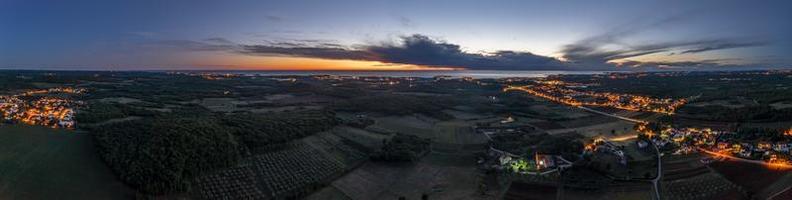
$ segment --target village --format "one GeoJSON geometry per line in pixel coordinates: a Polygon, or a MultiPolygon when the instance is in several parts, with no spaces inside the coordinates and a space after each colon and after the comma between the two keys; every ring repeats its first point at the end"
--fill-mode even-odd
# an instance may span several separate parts
{"type": "Polygon", "coordinates": [[[22,123],[32,125],[38,125],[56,128],[74,129],[75,125],[75,107],[83,103],[79,101],[75,101],[61,95],[48,95],[51,94],[81,94],[85,92],[85,89],[63,88],[49,88],[51,89],[35,90],[26,91],[19,94],[4,96],[0,94],[0,115],[5,123],[22,123]]]}
{"type": "MultiPolygon", "coordinates": [[[[676,128],[671,126],[667,126],[662,129],[659,134],[655,133],[644,125],[640,125],[638,130],[643,132],[659,149],[669,149],[675,154],[686,154],[700,151],[711,154],[715,156],[730,156],[750,160],[762,161],[768,164],[779,167],[792,167],[790,160],[792,156],[790,149],[792,146],[792,129],[786,130],[780,137],[764,137],[753,139],[741,139],[737,137],[738,132],[728,131],[713,130],[709,128],[676,128]]],[[[761,134],[772,135],[769,131],[762,132],[762,130],[757,130],[755,134],[763,135],[761,134]]]]}
{"type": "Polygon", "coordinates": [[[650,112],[668,114],[673,114],[675,110],[683,105],[687,102],[684,98],[675,100],[666,98],[664,99],[653,98],[644,96],[627,94],[619,94],[604,92],[582,91],[569,88],[586,88],[587,85],[568,83],[561,81],[535,81],[536,85],[526,86],[517,86],[509,85],[504,88],[504,91],[521,91],[562,104],[578,107],[581,106],[592,106],[611,107],[625,110],[650,112]]]}

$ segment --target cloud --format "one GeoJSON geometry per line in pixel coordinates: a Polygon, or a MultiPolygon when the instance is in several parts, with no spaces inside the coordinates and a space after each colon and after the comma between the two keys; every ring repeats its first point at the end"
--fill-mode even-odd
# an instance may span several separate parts
{"type": "Polygon", "coordinates": [[[235,44],[235,43],[227,39],[219,37],[214,37],[210,38],[204,39],[204,41],[212,43],[221,44],[235,44]]]}
{"type": "Polygon", "coordinates": [[[679,54],[698,53],[717,50],[748,47],[763,46],[768,44],[766,42],[750,41],[745,42],[735,41],[716,41],[714,42],[700,45],[695,48],[683,51],[679,54]]]}
{"type": "Polygon", "coordinates": [[[751,66],[728,64],[723,64],[723,62],[732,61],[737,61],[741,59],[706,59],[708,60],[688,61],[658,61],[644,62],[640,61],[628,60],[624,62],[619,63],[615,64],[620,67],[627,67],[637,69],[641,68],[645,69],[668,70],[713,70],[734,69],[732,70],[741,69],[751,69],[751,66]]]}
{"type": "Polygon", "coordinates": [[[540,70],[571,69],[566,64],[554,58],[537,55],[527,52],[505,51],[499,51],[487,54],[469,53],[461,51],[461,46],[430,38],[424,35],[416,34],[402,37],[399,44],[364,45],[357,48],[344,48],[340,45],[335,45],[324,43],[313,46],[308,46],[304,43],[278,43],[263,45],[244,45],[241,53],[257,55],[282,55],[306,57],[329,59],[337,59],[375,61],[388,63],[422,65],[432,67],[461,67],[471,69],[481,69],[540,70]]]}
{"type": "Polygon", "coordinates": [[[368,53],[370,52],[356,50],[352,50],[340,48],[320,47],[285,47],[266,45],[243,45],[240,53],[251,55],[280,55],[302,57],[349,60],[376,60],[375,55],[368,53]]]}
{"type": "Polygon", "coordinates": [[[211,38],[206,40],[206,42],[199,41],[185,40],[163,40],[142,44],[145,46],[162,47],[169,48],[173,48],[191,51],[227,51],[232,50],[237,48],[237,45],[227,40],[223,39],[213,39],[211,38]]]}
{"type": "Polygon", "coordinates": [[[617,45],[613,42],[606,43],[601,41],[595,42],[581,42],[565,45],[562,50],[563,57],[570,62],[588,64],[606,64],[613,60],[626,59],[646,55],[657,53],[668,53],[668,55],[701,53],[703,52],[727,49],[760,46],[768,44],[764,42],[748,41],[742,41],[738,39],[717,39],[715,40],[702,40],[675,42],[669,42],[638,45],[617,45]],[[620,49],[605,50],[604,46],[620,46],[620,49]],[[682,51],[677,53],[674,51],[682,51]]]}
{"type": "Polygon", "coordinates": [[[741,48],[767,45],[767,42],[743,38],[728,38],[657,42],[645,44],[630,44],[623,39],[639,34],[644,31],[666,27],[677,24],[686,19],[690,18],[689,14],[683,14],[660,19],[653,21],[639,21],[613,28],[611,31],[585,38],[570,44],[564,45],[559,52],[565,60],[579,65],[600,66],[606,66],[611,65],[612,61],[626,59],[658,53],[665,53],[666,56],[670,56],[682,54],[693,54],[726,49],[741,48]]]}
{"type": "Polygon", "coordinates": [[[224,38],[208,38],[200,41],[182,40],[172,40],[158,41],[156,45],[195,51],[221,51],[239,54],[262,56],[285,56],[343,60],[376,61],[386,64],[406,64],[430,67],[453,67],[482,70],[609,70],[620,69],[624,70],[653,68],[660,69],[689,69],[733,66],[722,64],[724,60],[689,61],[681,62],[642,62],[630,58],[657,53],[680,54],[691,54],[724,49],[749,47],[765,45],[766,43],[747,40],[727,39],[686,41],[678,42],[665,42],[637,45],[622,44],[615,37],[631,31],[621,31],[592,37],[564,46],[562,50],[564,60],[518,51],[500,51],[481,53],[466,52],[458,45],[419,34],[403,36],[395,42],[351,46],[339,44],[335,41],[310,39],[271,41],[260,44],[238,44],[224,38]],[[611,46],[621,47],[615,49],[611,46]]]}
{"type": "Polygon", "coordinates": [[[275,22],[279,22],[284,20],[284,18],[279,16],[273,15],[266,15],[264,18],[267,20],[275,22]]]}
{"type": "Polygon", "coordinates": [[[406,27],[414,27],[415,25],[415,23],[409,18],[402,16],[398,17],[398,19],[401,26],[406,27]]]}

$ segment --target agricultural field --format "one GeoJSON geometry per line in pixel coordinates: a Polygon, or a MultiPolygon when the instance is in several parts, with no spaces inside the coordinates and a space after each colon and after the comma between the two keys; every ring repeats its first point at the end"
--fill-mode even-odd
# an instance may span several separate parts
{"type": "Polygon", "coordinates": [[[377,117],[374,127],[400,133],[419,136],[418,137],[431,139],[435,147],[438,149],[449,151],[457,151],[469,147],[476,149],[483,149],[487,142],[486,137],[475,133],[471,127],[475,123],[470,121],[456,120],[440,121],[418,115],[414,116],[395,116],[377,117]]]}
{"type": "MultiPolygon", "coordinates": [[[[416,163],[395,163],[369,162],[336,180],[330,185],[351,199],[397,199],[404,196],[408,199],[420,199],[422,195],[427,195],[431,199],[494,199],[495,195],[481,196],[477,191],[481,180],[475,166],[475,159],[471,156],[463,156],[432,153],[416,163]]],[[[492,192],[498,191],[496,188],[492,188],[492,192]]]]}
{"type": "Polygon", "coordinates": [[[763,199],[771,199],[769,198],[778,199],[790,199],[787,197],[792,197],[792,173],[786,173],[773,183],[754,195],[756,198],[763,199]]]}
{"type": "Polygon", "coordinates": [[[321,132],[293,142],[283,147],[270,150],[247,158],[236,166],[227,169],[223,169],[197,178],[197,189],[192,195],[204,199],[216,199],[222,197],[232,197],[249,199],[303,197],[327,184],[342,173],[356,167],[368,158],[366,146],[337,135],[337,133],[349,133],[349,129],[340,128],[325,132],[321,132]]]}
{"type": "Polygon", "coordinates": [[[698,160],[702,157],[696,154],[690,155],[668,155],[663,157],[663,176],[660,189],[661,193],[661,197],[669,199],[726,199],[731,198],[742,199],[745,195],[740,191],[740,187],[731,181],[726,179],[721,175],[712,171],[698,160]]]}
{"type": "Polygon", "coordinates": [[[654,195],[654,192],[651,184],[647,182],[628,182],[624,183],[618,183],[610,184],[603,188],[598,190],[587,190],[571,189],[565,188],[559,199],[568,200],[579,199],[606,200],[622,200],[645,199],[652,199],[654,195]]]}
{"type": "Polygon", "coordinates": [[[259,199],[272,198],[271,194],[260,185],[251,165],[241,165],[212,173],[199,177],[195,181],[195,188],[193,191],[195,197],[202,199],[215,199],[228,198],[230,197],[236,199],[259,199]]]}
{"type": "Polygon", "coordinates": [[[76,199],[130,199],[136,197],[136,192],[118,180],[111,171],[99,158],[94,149],[91,137],[85,133],[72,131],[22,125],[16,125],[0,124],[0,199],[56,199],[63,198],[64,193],[76,199]]]}
{"type": "MultiPolygon", "coordinates": [[[[593,124],[585,126],[576,126],[568,125],[565,123],[560,123],[563,125],[569,127],[573,127],[575,128],[556,129],[548,131],[552,134],[562,133],[569,132],[576,132],[587,137],[604,136],[615,136],[629,134],[634,134],[635,132],[633,129],[635,123],[622,120],[609,120],[603,123],[593,124]]],[[[601,118],[608,118],[604,117],[598,117],[601,118]]]]}
{"type": "Polygon", "coordinates": [[[662,197],[666,199],[676,200],[699,199],[742,199],[743,194],[739,191],[738,187],[732,183],[713,173],[704,174],[671,181],[664,181],[662,184],[662,197]]]}
{"type": "Polygon", "coordinates": [[[485,149],[487,144],[487,138],[483,135],[475,133],[471,127],[472,125],[468,122],[456,120],[452,121],[446,121],[437,123],[433,131],[438,135],[433,141],[434,149],[439,151],[442,150],[446,152],[453,152],[465,150],[466,151],[479,151],[485,149]]]}
{"type": "Polygon", "coordinates": [[[239,165],[202,176],[197,178],[197,187],[193,195],[205,199],[215,199],[221,197],[236,197],[244,199],[279,198],[292,198],[305,196],[331,182],[334,178],[343,174],[346,170],[350,169],[357,163],[365,159],[365,155],[351,147],[347,146],[331,133],[325,133],[316,136],[312,136],[288,145],[282,149],[256,155],[245,159],[239,165]]]}
{"type": "Polygon", "coordinates": [[[733,161],[717,161],[719,162],[714,162],[709,165],[713,170],[725,178],[738,185],[753,195],[759,193],[769,186],[778,181],[791,171],[775,169],[765,166],[756,164],[733,161]],[[746,172],[752,172],[750,173],[744,173],[746,172]]]}
{"type": "Polygon", "coordinates": [[[435,120],[428,119],[425,117],[419,117],[419,115],[414,115],[412,116],[390,116],[376,117],[375,120],[376,122],[373,126],[384,129],[395,131],[401,133],[407,134],[414,135],[424,138],[433,138],[437,137],[436,133],[433,130],[435,120]]]}
{"type": "Polygon", "coordinates": [[[335,135],[336,135],[363,146],[369,149],[377,149],[381,148],[383,144],[383,140],[386,140],[390,138],[390,135],[385,135],[376,133],[372,133],[368,131],[351,127],[345,126],[338,126],[331,130],[335,135]]]}

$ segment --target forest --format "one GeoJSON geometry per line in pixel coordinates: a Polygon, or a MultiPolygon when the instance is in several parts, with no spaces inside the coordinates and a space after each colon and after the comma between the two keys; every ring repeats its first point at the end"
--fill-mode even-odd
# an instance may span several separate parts
{"type": "Polygon", "coordinates": [[[206,172],[234,165],[241,158],[252,153],[249,149],[287,142],[326,130],[336,125],[337,121],[332,112],[317,111],[273,114],[269,115],[243,114],[217,114],[209,112],[185,111],[191,114],[176,113],[116,123],[90,128],[94,136],[99,154],[103,159],[123,181],[145,193],[152,194],[165,194],[185,191],[196,176],[206,172]]]}

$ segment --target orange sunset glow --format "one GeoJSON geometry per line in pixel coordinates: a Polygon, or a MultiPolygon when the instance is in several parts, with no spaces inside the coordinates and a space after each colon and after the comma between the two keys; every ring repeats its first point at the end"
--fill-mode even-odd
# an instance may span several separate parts
{"type": "Polygon", "coordinates": [[[209,66],[227,66],[226,69],[245,70],[286,70],[297,71],[320,70],[346,70],[353,71],[357,70],[384,71],[412,71],[431,70],[435,71],[450,70],[460,70],[465,69],[460,67],[449,67],[427,66],[408,64],[385,63],[377,61],[339,60],[315,58],[293,57],[281,56],[275,57],[247,56],[230,55],[226,56],[209,56],[198,59],[190,59],[190,65],[209,66]]]}

